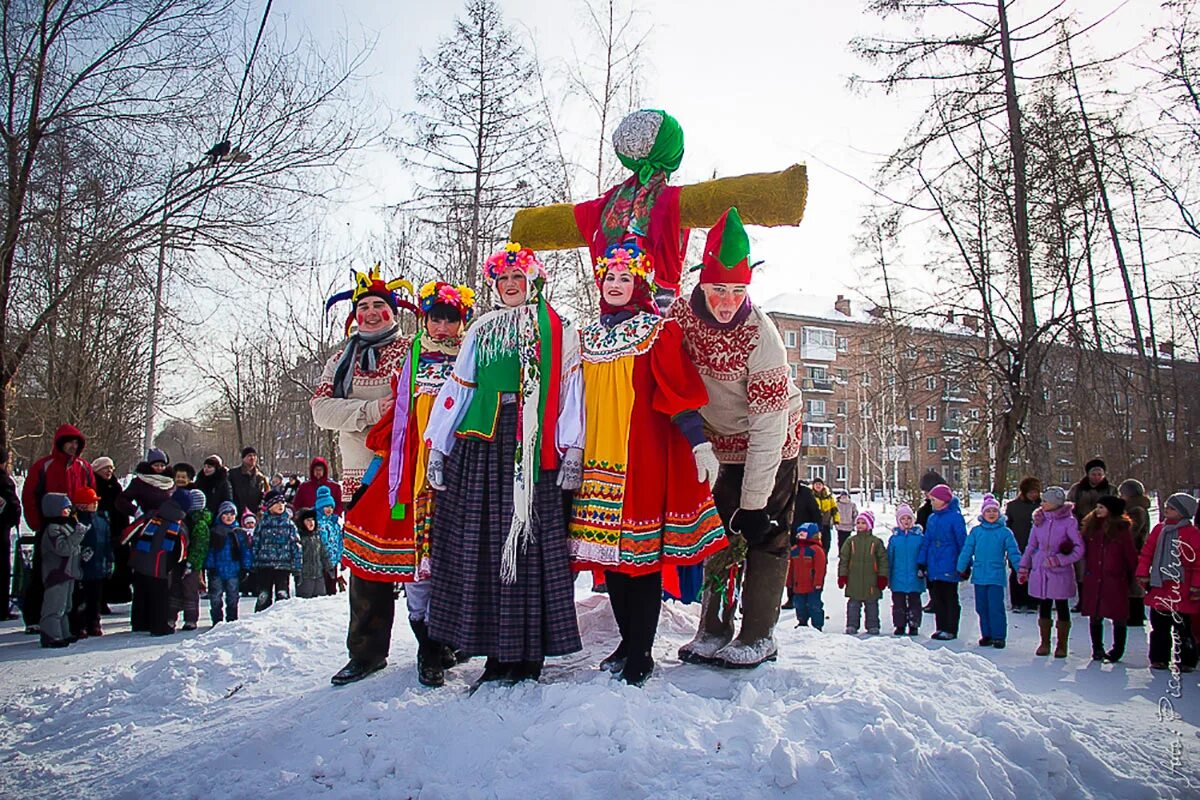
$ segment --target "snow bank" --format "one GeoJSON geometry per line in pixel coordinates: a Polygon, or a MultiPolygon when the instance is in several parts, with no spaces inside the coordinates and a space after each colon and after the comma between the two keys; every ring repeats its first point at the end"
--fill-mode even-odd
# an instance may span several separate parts
{"type": "Polygon", "coordinates": [[[660,667],[643,690],[626,687],[593,667],[613,645],[615,629],[605,597],[585,595],[578,604],[586,651],[548,664],[542,683],[486,687],[469,697],[466,689],[483,667],[480,658],[456,668],[446,688],[430,691],[416,684],[411,634],[397,626],[390,667],[360,684],[333,689],[327,679],[344,662],[345,597],[290,601],[139,660],[135,651],[125,665],[62,679],[0,705],[0,797],[361,798],[821,797],[826,798],[1105,798],[1193,796],[1184,777],[1167,770],[1164,729],[1149,699],[1090,716],[1048,693],[1022,692],[991,660],[909,639],[859,638],[780,625],[781,661],[755,671],[733,673],[681,664],[673,654],[695,629],[695,608],[665,607],[656,651],[660,667]]]}

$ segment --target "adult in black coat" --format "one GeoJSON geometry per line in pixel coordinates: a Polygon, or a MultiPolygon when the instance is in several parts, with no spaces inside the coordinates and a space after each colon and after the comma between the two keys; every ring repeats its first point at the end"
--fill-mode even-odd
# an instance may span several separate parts
{"type": "Polygon", "coordinates": [[[242,462],[240,466],[229,473],[229,480],[232,491],[232,500],[235,504],[240,517],[247,509],[256,515],[260,512],[263,499],[268,487],[267,477],[258,469],[258,455],[255,447],[247,446],[241,451],[242,462]]]}
{"type": "Polygon", "coordinates": [[[21,516],[21,505],[14,481],[8,472],[10,457],[8,450],[0,450],[0,542],[3,546],[4,563],[0,565],[0,619],[5,620],[15,619],[16,615],[10,613],[13,556],[11,536],[14,529],[19,524],[21,516]]]}
{"type": "Polygon", "coordinates": [[[233,493],[229,478],[229,471],[224,465],[220,456],[214,454],[206,458],[202,465],[200,473],[195,477],[195,488],[199,490],[204,494],[206,501],[206,509],[212,513],[215,521],[218,516],[218,510],[222,502],[233,502],[233,493]]]}
{"type": "MultiPolygon", "coordinates": [[[[1005,515],[1009,529],[1013,531],[1019,549],[1023,553],[1028,544],[1033,522],[1032,518],[1035,510],[1039,507],[1042,487],[1040,481],[1034,477],[1025,477],[1020,482],[1017,496],[1005,506],[1005,515]]],[[[1038,610],[1038,602],[1029,596],[1028,585],[1018,582],[1015,564],[1011,565],[1009,581],[1012,610],[1017,613],[1032,612],[1038,610]]]]}
{"type": "Polygon", "coordinates": [[[104,604],[130,602],[132,598],[132,572],[129,565],[130,548],[128,544],[120,544],[123,532],[130,522],[129,515],[118,508],[123,490],[120,480],[116,477],[114,461],[107,457],[101,457],[92,462],[99,499],[98,511],[108,516],[114,556],[114,567],[112,576],[107,580],[104,590],[104,604]]]}
{"type": "MultiPolygon", "coordinates": [[[[813,491],[806,481],[799,480],[793,506],[792,530],[791,539],[794,544],[797,537],[796,532],[800,525],[811,522],[820,525],[822,516],[815,496],[813,491]]],[[[785,588],[787,600],[780,608],[784,609],[793,609],[793,593],[791,589],[790,570],[790,561],[789,563],[789,579],[786,583],[785,588]]]]}
{"type": "Polygon", "coordinates": [[[116,502],[117,510],[131,518],[152,515],[169,499],[176,489],[174,478],[168,471],[169,460],[162,450],[155,448],[149,451],[145,460],[136,466],[134,475],[116,502]]]}
{"type": "Polygon", "coordinates": [[[925,496],[923,501],[917,512],[916,518],[916,522],[922,529],[926,529],[928,519],[932,512],[932,506],[927,496],[928,492],[936,486],[946,483],[945,479],[938,473],[931,469],[920,478],[919,485],[921,493],[925,496]]]}

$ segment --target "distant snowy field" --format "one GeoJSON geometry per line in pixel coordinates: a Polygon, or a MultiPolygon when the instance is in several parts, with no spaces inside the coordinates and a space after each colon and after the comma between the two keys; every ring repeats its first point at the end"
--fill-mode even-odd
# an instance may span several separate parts
{"type": "MultiPolygon", "coordinates": [[[[674,653],[695,631],[697,606],[665,605],[655,652],[659,667],[644,689],[629,688],[595,669],[617,636],[606,597],[590,594],[585,575],[576,584],[585,650],[571,657],[549,660],[541,683],[466,691],[483,667],[481,658],[453,669],[446,688],[431,691],[416,684],[413,643],[400,600],[389,668],[359,684],[334,689],[327,680],[345,661],[346,596],[288,601],[256,616],[245,599],[241,621],[162,640],[129,635],[125,619],[105,617],[107,636],[60,650],[43,650],[13,622],[0,624],[0,795],[4,798],[489,798],[929,798],[1200,798],[1200,682],[1194,673],[1172,687],[1169,675],[1147,670],[1145,631],[1133,628],[1124,664],[1091,663],[1086,625],[1075,624],[1069,659],[1035,658],[1036,618],[1011,614],[1008,650],[978,649],[972,590],[964,587],[962,638],[945,647],[928,639],[934,628],[928,615],[917,640],[843,635],[845,602],[831,577],[824,594],[829,619],[824,632],[795,628],[791,611],[780,615],[780,661],[748,672],[730,672],[681,664],[674,653]]],[[[885,633],[891,631],[889,596],[880,603],[885,633]]],[[[885,514],[877,507],[880,534],[886,536],[885,514]]]]}

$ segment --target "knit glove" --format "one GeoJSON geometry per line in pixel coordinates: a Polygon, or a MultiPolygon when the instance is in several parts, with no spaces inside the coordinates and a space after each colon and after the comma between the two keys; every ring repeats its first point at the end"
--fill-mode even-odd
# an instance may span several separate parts
{"type": "Polygon", "coordinates": [[[94,550],[91,548],[82,548],[81,553],[80,553],[82,561],[86,562],[90,561],[94,554],[94,550]]]}
{"type": "Polygon", "coordinates": [[[970,579],[971,570],[969,566],[968,568],[964,570],[959,573],[959,577],[964,581],[970,579]]]}
{"type": "Polygon", "coordinates": [[[749,546],[756,546],[764,542],[774,534],[777,526],[765,509],[748,510],[739,508],[734,514],[730,522],[730,527],[734,532],[742,535],[749,546]]]}
{"type": "Polygon", "coordinates": [[[838,587],[843,589],[847,586],[848,580],[847,576],[838,576],[838,587]]]}
{"type": "Polygon", "coordinates": [[[429,452],[428,462],[426,472],[428,482],[431,488],[437,491],[445,491],[446,487],[444,481],[444,453],[432,448],[429,452]]]}
{"type": "Polygon", "coordinates": [[[715,485],[720,465],[713,451],[712,443],[705,442],[695,446],[692,450],[697,470],[697,479],[701,482],[707,482],[711,490],[715,485]]]}
{"type": "Polygon", "coordinates": [[[582,486],[583,478],[583,452],[580,448],[570,447],[563,456],[560,464],[557,481],[557,485],[564,491],[574,492],[582,486]]]}
{"type": "Polygon", "coordinates": [[[888,578],[885,576],[877,576],[876,583],[879,590],[882,591],[887,588],[888,582],[888,578]]]}

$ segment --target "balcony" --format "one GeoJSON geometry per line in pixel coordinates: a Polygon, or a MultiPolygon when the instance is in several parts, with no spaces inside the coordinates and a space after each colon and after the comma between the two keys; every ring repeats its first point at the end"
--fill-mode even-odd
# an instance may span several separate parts
{"type": "Polygon", "coordinates": [[[944,391],[941,398],[943,402],[952,403],[970,403],[970,398],[964,396],[956,390],[954,391],[944,391]]]}
{"type": "Polygon", "coordinates": [[[804,376],[801,380],[801,388],[805,391],[810,391],[832,393],[834,388],[834,382],[830,379],[817,379],[804,376]]]}
{"type": "Polygon", "coordinates": [[[801,445],[801,456],[807,458],[814,458],[833,459],[834,447],[827,445],[801,445]]]}
{"type": "Polygon", "coordinates": [[[834,425],[834,420],[832,416],[826,413],[812,413],[804,411],[802,417],[804,426],[811,426],[830,427],[834,425]]]}
{"type": "Polygon", "coordinates": [[[956,420],[944,419],[941,426],[941,431],[948,433],[959,433],[962,428],[961,421],[956,420]]]}

